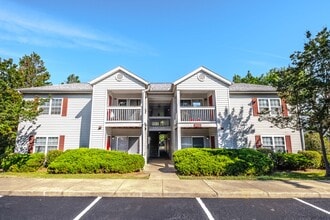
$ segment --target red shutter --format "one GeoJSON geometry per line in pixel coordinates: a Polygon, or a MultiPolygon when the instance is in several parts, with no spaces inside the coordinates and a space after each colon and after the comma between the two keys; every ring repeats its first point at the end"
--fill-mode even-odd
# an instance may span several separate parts
{"type": "Polygon", "coordinates": [[[214,149],[215,147],[215,136],[211,136],[211,140],[210,138],[211,142],[211,148],[214,149]]]}
{"type": "Polygon", "coordinates": [[[285,138],[286,149],[288,153],[292,153],[292,150],[291,139],[290,135],[286,135],[285,138]]]}
{"type": "Polygon", "coordinates": [[[112,96],[109,95],[108,98],[108,106],[111,106],[112,104],[112,96]]]}
{"type": "Polygon", "coordinates": [[[213,106],[213,98],[211,94],[208,99],[209,103],[209,106],[213,106]]]}
{"type": "Polygon", "coordinates": [[[259,135],[255,135],[255,144],[256,148],[260,148],[262,146],[261,141],[261,136],[259,135]]]}
{"type": "Polygon", "coordinates": [[[258,102],[257,98],[252,98],[252,100],[251,105],[252,103],[253,116],[258,116],[259,115],[258,108],[258,102]]]}
{"type": "Polygon", "coordinates": [[[32,134],[30,137],[29,135],[28,144],[28,153],[33,153],[33,150],[35,138],[32,134]]]}
{"type": "Polygon", "coordinates": [[[62,103],[63,101],[62,106],[62,116],[67,116],[68,104],[68,99],[66,96],[64,99],[63,97],[62,103]]]}
{"type": "Polygon", "coordinates": [[[288,110],[286,102],[284,99],[281,99],[282,111],[283,116],[288,116],[288,110]]]}
{"type": "Polygon", "coordinates": [[[108,134],[107,139],[106,148],[107,150],[111,150],[111,136],[109,135],[108,134]]]}
{"type": "Polygon", "coordinates": [[[64,135],[60,135],[59,140],[59,150],[64,151],[64,147],[65,137],[64,135]]]}

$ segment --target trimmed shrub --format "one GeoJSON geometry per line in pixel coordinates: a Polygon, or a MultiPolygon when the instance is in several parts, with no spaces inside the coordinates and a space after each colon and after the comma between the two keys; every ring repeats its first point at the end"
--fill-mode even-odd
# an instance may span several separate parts
{"type": "Polygon", "coordinates": [[[47,166],[63,153],[63,151],[57,150],[52,150],[48,152],[46,156],[45,167],[49,167],[47,166]]]}
{"type": "MultiPolygon", "coordinates": [[[[321,158],[322,158],[320,167],[321,169],[325,169],[325,164],[324,159],[322,154],[321,158]]],[[[328,162],[330,162],[330,156],[328,153],[327,156],[328,162]]]]}
{"type": "Polygon", "coordinates": [[[214,175],[212,176],[233,175],[263,175],[271,172],[273,168],[273,164],[272,160],[265,155],[252,149],[207,149],[187,148],[174,152],[173,157],[175,167],[180,174],[184,175],[207,176],[214,175]]]}
{"type": "Polygon", "coordinates": [[[322,160],[322,156],[319,152],[310,150],[308,151],[299,151],[298,154],[301,154],[305,156],[310,162],[310,166],[306,168],[313,168],[317,169],[321,167],[322,160]]]}
{"type": "Polygon", "coordinates": [[[275,153],[276,167],[279,170],[304,170],[311,166],[311,161],[303,155],[302,154],[282,153],[275,153]]]}
{"type": "Polygon", "coordinates": [[[43,153],[25,154],[16,153],[12,153],[7,156],[7,157],[3,159],[2,163],[3,169],[4,171],[19,172],[33,172],[39,169],[43,164],[45,159],[45,155],[43,153]]]}
{"type": "Polygon", "coordinates": [[[141,155],[133,154],[129,154],[124,152],[114,151],[108,151],[100,149],[78,149],[74,150],[68,150],[64,152],[48,165],[47,173],[61,173],[65,174],[86,173],[126,173],[140,171],[144,166],[144,159],[141,155]]]}
{"type": "Polygon", "coordinates": [[[17,167],[18,168],[24,165],[29,158],[30,155],[29,154],[11,153],[2,159],[1,167],[2,166],[3,171],[7,171],[13,166],[17,167]]]}

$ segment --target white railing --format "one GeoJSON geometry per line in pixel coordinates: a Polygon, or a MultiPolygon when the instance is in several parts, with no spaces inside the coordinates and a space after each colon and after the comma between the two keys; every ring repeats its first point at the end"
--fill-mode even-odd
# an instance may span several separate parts
{"type": "Polygon", "coordinates": [[[143,120],[142,119],[141,112],[141,107],[136,107],[118,106],[112,106],[107,108],[107,113],[106,120],[109,121],[116,121],[114,122],[123,121],[134,122],[143,120]]]}
{"type": "Polygon", "coordinates": [[[213,121],[211,122],[215,121],[215,107],[180,107],[181,117],[181,121],[186,122],[193,121],[191,122],[200,121],[206,121],[208,122],[213,121]]]}

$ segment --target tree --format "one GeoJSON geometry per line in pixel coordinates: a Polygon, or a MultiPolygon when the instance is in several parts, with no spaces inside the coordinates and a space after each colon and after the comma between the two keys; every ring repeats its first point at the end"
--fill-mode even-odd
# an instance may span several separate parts
{"type": "Polygon", "coordinates": [[[42,86],[51,84],[48,80],[50,79],[50,75],[45,66],[43,61],[40,57],[39,55],[34,52],[30,55],[24,55],[19,61],[18,73],[20,76],[20,80],[16,88],[25,88],[42,86]]]}
{"type": "Polygon", "coordinates": [[[29,101],[25,101],[20,94],[15,88],[22,86],[24,77],[18,66],[19,65],[14,64],[12,59],[5,60],[0,60],[0,91],[1,89],[0,98],[0,155],[2,155],[5,151],[7,149],[13,150],[15,146],[16,137],[19,121],[33,121],[39,113],[38,108],[39,100],[29,101]]]}
{"type": "Polygon", "coordinates": [[[70,74],[67,78],[66,84],[76,83],[80,83],[79,76],[77,76],[74,74],[70,74]]]}
{"type": "Polygon", "coordinates": [[[283,127],[293,127],[297,129],[302,128],[305,130],[318,133],[321,145],[321,149],[326,169],[326,176],[330,176],[330,171],[329,162],[327,158],[326,148],[324,140],[330,131],[330,32],[325,28],[313,38],[311,33],[307,30],[306,35],[307,41],[304,46],[304,50],[294,52],[290,57],[292,65],[286,68],[277,71],[277,81],[273,82],[278,91],[281,98],[284,98],[290,107],[291,115],[287,117],[279,116],[273,118],[268,116],[268,119],[276,125],[283,127]]]}
{"type": "Polygon", "coordinates": [[[233,77],[233,82],[236,83],[246,83],[250,84],[269,85],[273,85],[273,81],[277,81],[277,73],[276,75],[277,69],[271,69],[268,73],[264,74],[261,74],[261,76],[253,76],[251,72],[249,70],[246,75],[247,76],[242,77],[236,74],[233,77]]]}
{"type": "MultiPolygon", "coordinates": [[[[322,154],[321,146],[321,142],[318,133],[307,132],[305,135],[305,149],[308,150],[312,150],[320,152],[322,154]]],[[[330,141],[326,138],[324,138],[326,149],[328,155],[330,152],[330,141]]]]}

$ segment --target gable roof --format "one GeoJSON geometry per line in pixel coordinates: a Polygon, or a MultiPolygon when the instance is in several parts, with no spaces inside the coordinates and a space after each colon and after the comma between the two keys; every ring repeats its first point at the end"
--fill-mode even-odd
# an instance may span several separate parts
{"type": "Polygon", "coordinates": [[[92,87],[90,84],[86,83],[73,83],[71,84],[65,84],[51,85],[36,87],[24,88],[16,89],[20,92],[24,94],[33,93],[92,93],[92,87]]]}
{"type": "Polygon", "coordinates": [[[229,92],[232,93],[247,93],[245,92],[254,93],[277,93],[276,88],[271,86],[265,85],[252,84],[242,83],[233,83],[229,88],[229,92]]]}
{"type": "Polygon", "coordinates": [[[120,71],[143,83],[144,85],[148,85],[148,82],[141,78],[124,68],[120,66],[117,67],[111,70],[91,81],[90,82],[91,85],[94,85],[108,77],[120,71]]]}
{"type": "Polygon", "coordinates": [[[173,83],[175,85],[177,85],[194,75],[198,73],[199,72],[203,72],[207,74],[212,76],[217,79],[228,85],[231,85],[232,83],[232,82],[228,80],[214,72],[202,66],[184,76],[173,83]]]}

